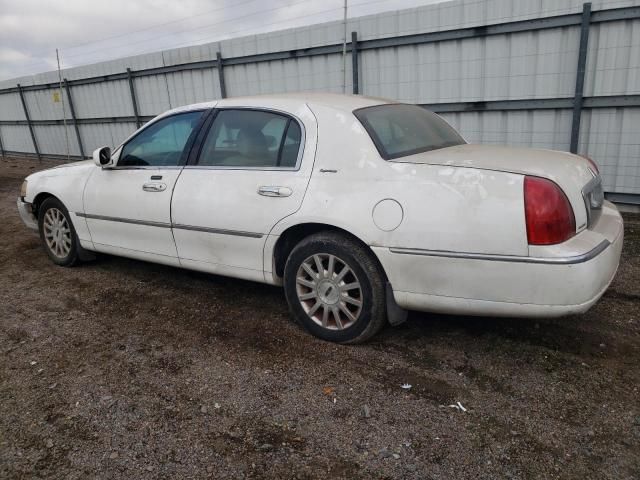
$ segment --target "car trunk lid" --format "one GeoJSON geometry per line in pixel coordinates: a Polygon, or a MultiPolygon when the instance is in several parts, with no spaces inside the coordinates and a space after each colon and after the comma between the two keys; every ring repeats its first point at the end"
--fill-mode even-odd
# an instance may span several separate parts
{"type": "MultiPolygon", "coordinates": [[[[487,145],[465,144],[419,153],[392,160],[396,162],[430,165],[437,165],[500,171],[547,178],[558,184],[569,198],[574,211],[578,231],[586,227],[591,216],[591,209],[595,210],[599,207],[590,207],[592,189],[600,186],[599,175],[592,170],[587,159],[570,153],[550,150],[487,145]]],[[[601,190],[593,196],[601,197],[601,190]]]]}

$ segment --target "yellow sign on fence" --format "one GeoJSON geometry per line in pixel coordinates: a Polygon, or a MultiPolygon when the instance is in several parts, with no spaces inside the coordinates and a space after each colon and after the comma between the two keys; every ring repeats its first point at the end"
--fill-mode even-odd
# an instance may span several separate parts
{"type": "Polygon", "coordinates": [[[54,104],[55,103],[59,103],[60,101],[60,92],[58,91],[54,91],[52,95],[54,104]]]}

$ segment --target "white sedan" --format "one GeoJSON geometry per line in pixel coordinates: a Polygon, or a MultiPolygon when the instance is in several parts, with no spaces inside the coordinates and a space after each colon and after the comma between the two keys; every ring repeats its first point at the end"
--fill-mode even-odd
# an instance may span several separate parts
{"type": "Polygon", "coordinates": [[[100,252],[283,286],[292,316],[313,334],[330,341],[353,343],[368,340],[388,322],[402,323],[407,309],[458,314],[522,317],[552,317],[584,312],[598,300],[615,276],[623,241],[623,222],[615,206],[604,200],[597,165],[589,159],[562,152],[469,144],[440,117],[420,107],[372,98],[326,94],[296,94],[226,99],[174,109],[153,119],[112,152],[107,146],[96,150],[91,159],[35,173],[25,179],[17,206],[26,225],[38,230],[47,254],[57,265],[68,266],[100,252]]]}

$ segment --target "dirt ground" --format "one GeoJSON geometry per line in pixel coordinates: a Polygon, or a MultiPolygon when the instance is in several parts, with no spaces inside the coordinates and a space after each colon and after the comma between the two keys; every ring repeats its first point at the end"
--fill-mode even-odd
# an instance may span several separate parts
{"type": "Polygon", "coordinates": [[[290,321],[281,289],[109,256],[69,269],[57,267],[47,259],[36,234],[23,227],[14,204],[25,175],[51,164],[28,160],[0,160],[0,395],[0,478],[333,478],[473,479],[492,478],[640,479],[640,216],[626,215],[626,240],[619,274],[602,300],[585,315],[566,319],[538,321],[443,316],[411,313],[407,324],[388,329],[366,346],[339,346],[316,340],[290,321]],[[451,408],[458,401],[466,410],[451,408]]]}

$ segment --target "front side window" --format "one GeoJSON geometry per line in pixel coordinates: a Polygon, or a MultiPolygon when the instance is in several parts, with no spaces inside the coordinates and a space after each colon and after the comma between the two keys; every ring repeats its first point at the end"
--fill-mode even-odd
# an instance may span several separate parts
{"type": "Polygon", "coordinates": [[[296,166],[301,140],[301,131],[298,122],[287,116],[271,112],[251,110],[237,110],[229,109],[218,112],[204,142],[198,163],[198,165],[246,168],[256,167],[269,168],[292,168],[296,166]]]}
{"type": "Polygon", "coordinates": [[[117,166],[159,166],[176,166],[180,164],[184,149],[190,136],[198,124],[203,111],[193,111],[169,116],[156,122],[145,129],[132,139],[124,146],[117,166]]]}
{"type": "Polygon", "coordinates": [[[388,160],[427,151],[439,149],[467,143],[455,130],[436,114],[418,106],[403,104],[387,104],[359,109],[353,112],[363,125],[372,139],[382,157],[388,160]]]}

